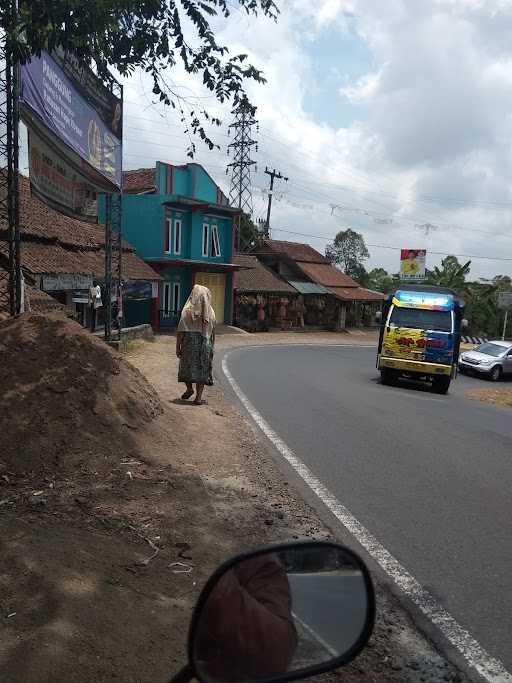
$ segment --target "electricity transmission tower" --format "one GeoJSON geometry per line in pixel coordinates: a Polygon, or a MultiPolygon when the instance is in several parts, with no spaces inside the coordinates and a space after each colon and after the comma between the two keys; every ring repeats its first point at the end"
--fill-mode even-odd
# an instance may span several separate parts
{"type": "Polygon", "coordinates": [[[257,142],[252,137],[252,127],[258,124],[254,117],[255,109],[248,101],[245,96],[233,111],[234,121],[229,127],[229,134],[234,131],[234,139],[228,146],[228,155],[232,155],[233,161],[227,166],[226,173],[231,169],[231,184],[229,196],[230,204],[242,210],[237,218],[236,235],[237,252],[246,251],[250,246],[250,240],[242,232],[242,222],[251,218],[253,212],[251,178],[251,168],[257,164],[251,157],[252,149],[255,145],[257,150],[257,142]]]}

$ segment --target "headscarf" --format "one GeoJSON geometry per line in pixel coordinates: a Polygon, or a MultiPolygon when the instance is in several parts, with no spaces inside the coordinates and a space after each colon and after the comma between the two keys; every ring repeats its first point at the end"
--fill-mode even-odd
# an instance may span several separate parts
{"type": "Polygon", "coordinates": [[[182,310],[180,321],[178,327],[178,332],[199,332],[209,341],[216,323],[215,313],[211,304],[212,297],[210,291],[207,287],[195,284],[182,310]]]}

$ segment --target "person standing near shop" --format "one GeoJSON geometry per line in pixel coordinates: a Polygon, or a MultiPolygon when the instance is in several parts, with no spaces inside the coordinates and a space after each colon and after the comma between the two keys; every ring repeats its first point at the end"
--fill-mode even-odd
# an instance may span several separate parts
{"type": "Polygon", "coordinates": [[[178,381],[186,384],[187,389],[181,398],[186,401],[194,395],[193,385],[196,384],[196,394],[193,403],[199,406],[207,402],[202,398],[205,385],[213,385],[212,365],[214,349],[216,320],[214,310],[211,304],[212,297],[209,289],[200,285],[194,285],[191,293],[183,308],[177,332],[176,347],[176,354],[180,361],[179,366],[178,381]]]}
{"type": "Polygon", "coordinates": [[[91,332],[95,332],[96,326],[97,317],[97,313],[98,309],[102,306],[102,302],[101,289],[97,281],[93,281],[93,286],[89,290],[88,301],[90,316],[91,332]]]}

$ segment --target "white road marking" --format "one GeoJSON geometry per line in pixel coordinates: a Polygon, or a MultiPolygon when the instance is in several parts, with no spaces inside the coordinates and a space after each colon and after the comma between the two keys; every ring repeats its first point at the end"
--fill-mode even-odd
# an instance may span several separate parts
{"type": "Polygon", "coordinates": [[[365,527],[336,498],[295,454],[280,437],[246,397],[229,370],[226,355],[222,361],[222,370],[238,398],[256,424],[290,465],[330,511],[337,518],[404,593],[441,632],[451,645],[457,649],[467,662],[472,667],[489,683],[512,683],[512,676],[505,668],[501,661],[491,656],[435,599],[365,527]]]}
{"type": "Polygon", "coordinates": [[[300,618],[298,617],[296,613],[292,611],[292,615],[295,621],[299,623],[303,629],[325,649],[330,656],[337,659],[341,654],[338,652],[327,643],[315,630],[300,618]]]}

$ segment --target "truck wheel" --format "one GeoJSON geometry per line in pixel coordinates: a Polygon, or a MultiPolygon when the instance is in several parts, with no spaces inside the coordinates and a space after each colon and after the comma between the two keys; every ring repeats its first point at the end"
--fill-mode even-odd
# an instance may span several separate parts
{"type": "Polygon", "coordinates": [[[499,381],[501,379],[502,375],[502,371],[500,366],[494,366],[491,371],[490,374],[490,379],[495,382],[499,381]]]}
{"type": "Polygon", "coordinates": [[[437,376],[433,378],[432,387],[434,392],[438,394],[447,394],[450,384],[451,378],[447,376],[437,376]]]}
{"type": "Polygon", "coordinates": [[[381,384],[388,386],[393,386],[396,382],[396,372],[388,368],[381,369],[381,384]]]}

